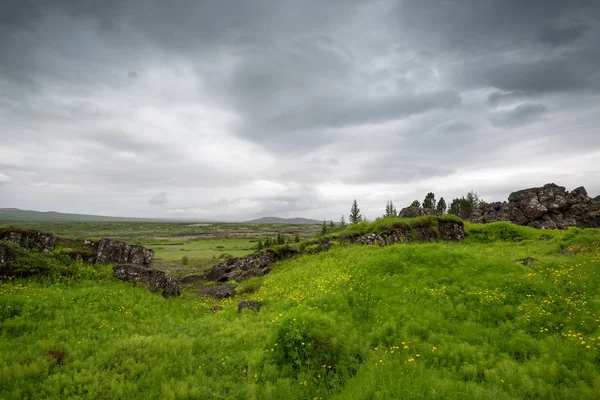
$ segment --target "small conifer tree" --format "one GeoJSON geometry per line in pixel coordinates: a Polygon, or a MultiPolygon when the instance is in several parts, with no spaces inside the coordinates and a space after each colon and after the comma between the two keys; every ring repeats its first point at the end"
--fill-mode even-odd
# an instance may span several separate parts
{"type": "Polygon", "coordinates": [[[350,213],[349,218],[350,223],[353,225],[361,222],[363,219],[360,213],[360,209],[358,207],[356,199],[353,202],[350,213]]]}

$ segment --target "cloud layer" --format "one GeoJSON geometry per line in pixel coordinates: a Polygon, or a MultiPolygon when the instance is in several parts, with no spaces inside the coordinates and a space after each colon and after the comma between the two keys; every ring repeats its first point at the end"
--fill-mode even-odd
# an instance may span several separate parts
{"type": "Polygon", "coordinates": [[[368,218],[382,214],[387,199],[402,207],[432,191],[448,200],[474,189],[486,200],[503,200],[511,190],[553,182],[573,188],[584,184],[591,194],[600,194],[600,137],[598,133],[600,98],[600,7],[596,1],[372,1],[151,1],[131,0],[103,2],[60,0],[42,2],[7,0],[0,5],[0,206],[46,210],[146,217],[203,218],[241,220],[263,215],[296,216],[339,219],[356,199],[368,218]]]}

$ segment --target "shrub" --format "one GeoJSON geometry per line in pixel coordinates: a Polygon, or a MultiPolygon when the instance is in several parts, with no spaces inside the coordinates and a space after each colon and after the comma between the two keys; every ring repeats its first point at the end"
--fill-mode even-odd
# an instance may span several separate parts
{"type": "Polygon", "coordinates": [[[277,345],[273,354],[274,361],[285,376],[304,377],[309,376],[321,382],[329,391],[341,385],[344,380],[354,375],[358,369],[362,356],[357,352],[353,350],[354,345],[347,331],[341,332],[332,319],[325,315],[313,312],[300,313],[293,317],[284,318],[276,331],[274,341],[277,345]]]}

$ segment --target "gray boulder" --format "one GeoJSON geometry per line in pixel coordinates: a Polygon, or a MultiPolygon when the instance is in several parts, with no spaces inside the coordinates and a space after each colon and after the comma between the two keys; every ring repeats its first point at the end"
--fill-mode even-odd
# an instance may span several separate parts
{"type": "Polygon", "coordinates": [[[96,264],[108,264],[112,263],[135,264],[149,267],[152,263],[154,255],[154,251],[151,249],[147,249],[140,245],[130,245],[124,242],[106,238],[102,238],[98,244],[97,249],[96,264]]]}
{"type": "Polygon", "coordinates": [[[203,287],[199,290],[200,294],[206,297],[209,297],[217,299],[222,299],[235,296],[236,295],[235,286],[228,283],[215,286],[209,286],[203,287]]]}
{"type": "Polygon", "coordinates": [[[147,286],[150,291],[160,291],[164,298],[180,296],[179,282],[175,279],[167,276],[166,272],[136,264],[120,264],[113,267],[114,276],[118,279],[129,282],[136,283],[141,283],[147,286]]]}

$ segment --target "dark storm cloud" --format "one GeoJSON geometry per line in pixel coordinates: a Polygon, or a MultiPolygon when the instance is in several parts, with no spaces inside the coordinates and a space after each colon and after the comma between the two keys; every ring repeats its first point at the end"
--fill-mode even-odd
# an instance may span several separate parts
{"type": "Polygon", "coordinates": [[[437,54],[443,60],[462,58],[466,61],[452,73],[457,82],[472,87],[493,87],[507,91],[519,91],[533,93],[587,89],[600,90],[600,78],[597,72],[600,49],[600,32],[597,21],[600,14],[600,4],[593,1],[501,1],[457,0],[441,2],[427,1],[421,2],[411,1],[399,3],[398,11],[395,15],[400,21],[399,27],[420,38],[419,45],[437,54]],[[547,45],[554,47],[561,45],[557,50],[548,49],[547,45]]]}
{"type": "Polygon", "coordinates": [[[587,29],[585,25],[579,24],[581,25],[570,25],[562,27],[558,26],[550,26],[543,30],[540,37],[541,41],[552,46],[559,46],[568,44],[572,43],[582,37],[587,29]]]}

